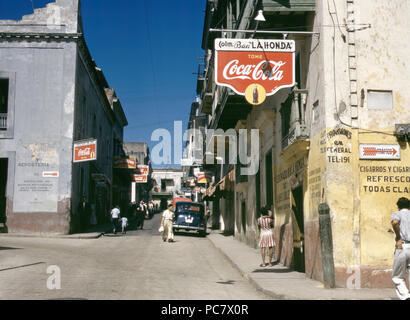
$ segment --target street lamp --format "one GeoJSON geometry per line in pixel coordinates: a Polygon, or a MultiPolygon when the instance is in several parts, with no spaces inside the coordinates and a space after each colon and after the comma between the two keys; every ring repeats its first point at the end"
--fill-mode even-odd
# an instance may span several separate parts
{"type": "Polygon", "coordinates": [[[263,14],[263,10],[259,10],[257,15],[254,19],[256,22],[256,26],[251,38],[253,38],[257,30],[259,23],[260,21],[265,22],[266,20],[263,14]]]}

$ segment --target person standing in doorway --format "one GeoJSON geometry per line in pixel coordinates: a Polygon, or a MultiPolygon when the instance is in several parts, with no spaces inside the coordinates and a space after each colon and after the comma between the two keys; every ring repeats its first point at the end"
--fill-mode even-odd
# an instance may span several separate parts
{"type": "Polygon", "coordinates": [[[80,203],[79,204],[78,209],[79,231],[84,232],[82,231],[86,231],[89,226],[90,222],[91,211],[89,203],[87,201],[85,196],[83,196],[80,203]]]}
{"type": "Polygon", "coordinates": [[[120,210],[118,205],[112,209],[111,212],[111,221],[112,225],[113,233],[116,234],[116,232],[118,225],[118,221],[120,217],[120,210]]]}
{"type": "Polygon", "coordinates": [[[258,225],[260,233],[260,238],[259,245],[261,249],[262,262],[261,267],[266,267],[266,248],[269,248],[269,267],[272,267],[273,249],[275,244],[273,236],[273,232],[272,230],[274,226],[274,222],[273,218],[269,214],[269,210],[266,208],[261,208],[261,215],[258,221],[258,225]]]}
{"type": "Polygon", "coordinates": [[[399,211],[393,213],[391,222],[396,236],[395,240],[396,242],[396,246],[392,276],[392,280],[396,287],[396,292],[400,300],[410,300],[410,292],[406,285],[406,269],[408,272],[409,282],[410,280],[410,209],[410,200],[404,197],[403,197],[398,200],[397,205],[399,211]]]}
{"type": "Polygon", "coordinates": [[[163,212],[161,223],[161,227],[163,228],[162,238],[164,242],[168,241],[169,242],[174,242],[173,223],[173,222],[175,215],[173,211],[172,210],[172,204],[168,204],[168,209],[163,212]]]}

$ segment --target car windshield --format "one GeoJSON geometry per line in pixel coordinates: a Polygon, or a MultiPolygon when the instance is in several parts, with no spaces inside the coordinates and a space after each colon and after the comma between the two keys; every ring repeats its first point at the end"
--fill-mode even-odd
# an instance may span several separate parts
{"type": "Polygon", "coordinates": [[[202,206],[188,203],[180,203],[176,205],[176,212],[177,214],[181,213],[198,214],[203,214],[203,208],[202,206]]]}

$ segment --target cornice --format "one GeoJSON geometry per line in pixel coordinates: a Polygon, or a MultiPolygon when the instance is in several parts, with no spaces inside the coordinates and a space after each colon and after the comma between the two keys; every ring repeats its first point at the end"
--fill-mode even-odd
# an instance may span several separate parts
{"type": "Polygon", "coordinates": [[[26,33],[20,32],[22,33],[6,32],[0,32],[0,42],[23,41],[63,41],[69,42],[73,41],[77,41],[83,38],[83,33],[26,33]]]}

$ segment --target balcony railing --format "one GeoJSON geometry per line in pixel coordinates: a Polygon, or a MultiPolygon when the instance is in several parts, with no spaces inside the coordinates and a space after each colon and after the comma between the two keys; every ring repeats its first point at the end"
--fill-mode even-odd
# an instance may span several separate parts
{"type": "Polygon", "coordinates": [[[290,95],[292,99],[290,121],[290,129],[288,133],[282,140],[282,150],[284,150],[293,143],[298,140],[304,140],[309,139],[309,131],[305,123],[305,108],[306,104],[307,90],[300,90],[296,88],[290,95]]]}
{"type": "Polygon", "coordinates": [[[0,113],[0,130],[7,130],[7,120],[8,114],[6,113],[0,113]]]}

